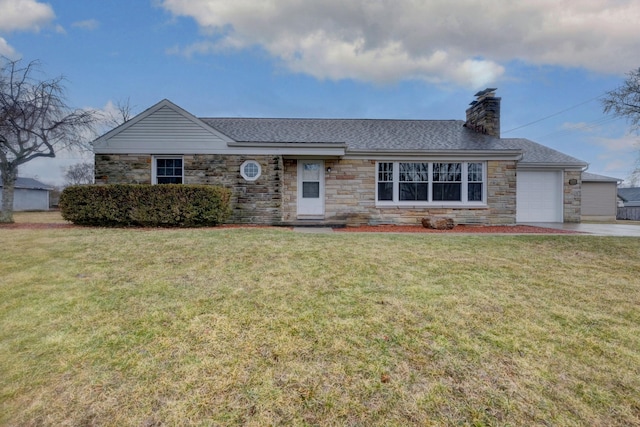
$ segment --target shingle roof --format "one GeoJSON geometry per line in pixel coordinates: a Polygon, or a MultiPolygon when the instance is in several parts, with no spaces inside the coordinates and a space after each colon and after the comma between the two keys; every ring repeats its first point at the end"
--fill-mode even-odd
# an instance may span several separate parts
{"type": "Polygon", "coordinates": [[[524,138],[507,138],[502,140],[506,145],[519,148],[523,150],[523,157],[519,164],[547,164],[551,163],[570,164],[574,164],[577,166],[587,166],[587,163],[571,156],[524,138]]]}
{"type": "MultiPolygon", "coordinates": [[[[28,178],[18,177],[15,184],[15,188],[26,189],[32,189],[51,190],[52,187],[43,183],[32,178],[28,178]]],[[[0,177],[0,187],[4,186],[3,185],[2,179],[0,177]]]]}
{"type": "Polygon", "coordinates": [[[622,181],[621,179],[616,178],[587,172],[583,172],[582,175],[582,181],[585,182],[617,182],[615,183],[622,181]]]}
{"type": "Polygon", "coordinates": [[[402,151],[425,150],[508,150],[513,149],[498,138],[477,133],[463,126],[464,122],[459,120],[396,120],[374,119],[295,119],[243,118],[200,118],[204,122],[238,142],[307,143],[345,143],[348,151],[386,151],[391,150],[402,151]]]}
{"type": "Polygon", "coordinates": [[[631,187],[629,188],[618,188],[618,196],[619,196],[625,201],[640,201],[640,187],[631,187]]]}
{"type": "Polygon", "coordinates": [[[523,152],[523,158],[520,163],[541,164],[569,164],[579,166],[587,166],[586,162],[526,139],[516,138],[502,139],[478,133],[465,127],[462,120],[400,120],[378,119],[305,119],[283,118],[201,118],[202,121],[238,142],[293,143],[319,144],[326,143],[344,143],[349,151],[428,151],[433,150],[454,151],[459,150],[496,151],[514,150],[523,152]]]}

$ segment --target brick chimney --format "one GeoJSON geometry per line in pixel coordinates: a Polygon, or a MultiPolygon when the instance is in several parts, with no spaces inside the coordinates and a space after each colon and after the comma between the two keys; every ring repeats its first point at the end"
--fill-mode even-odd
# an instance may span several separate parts
{"type": "Polygon", "coordinates": [[[470,106],[466,111],[466,122],[464,126],[469,128],[479,133],[500,137],[500,104],[501,98],[495,96],[495,92],[498,88],[488,88],[473,95],[478,98],[470,104],[470,106]]]}

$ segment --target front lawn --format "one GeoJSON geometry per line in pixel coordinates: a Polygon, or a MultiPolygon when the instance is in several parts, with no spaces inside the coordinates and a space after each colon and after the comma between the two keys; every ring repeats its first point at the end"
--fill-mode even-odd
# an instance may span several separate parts
{"type": "Polygon", "coordinates": [[[584,236],[479,236],[363,234],[300,234],[282,229],[220,229],[162,230],[69,228],[65,229],[0,229],[0,425],[131,425],[135,426],[206,425],[351,425],[355,426],[430,425],[639,425],[640,418],[640,239],[584,236]]]}

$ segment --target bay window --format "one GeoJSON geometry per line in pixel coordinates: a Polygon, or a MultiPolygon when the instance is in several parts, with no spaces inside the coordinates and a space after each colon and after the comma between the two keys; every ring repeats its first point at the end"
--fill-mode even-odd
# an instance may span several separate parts
{"type": "Polygon", "coordinates": [[[405,205],[482,205],[486,202],[485,197],[486,180],[485,171],[486,167],[484,162],[378,162],[376,166],[376,200],[378,205],[400,206],[405,205]]]}

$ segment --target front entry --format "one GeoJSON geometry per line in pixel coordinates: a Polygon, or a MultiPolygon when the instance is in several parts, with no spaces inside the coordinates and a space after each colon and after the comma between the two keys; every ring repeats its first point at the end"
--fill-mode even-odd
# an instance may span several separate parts
{"type": "Polygon", "coordinates": [[[324,160],[298,160],[298,193],[297,214],[298,218],[319,219],[324,218],[324,160]]]}

